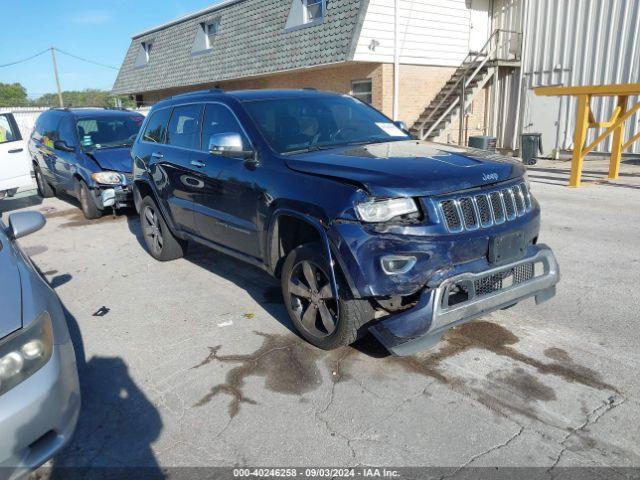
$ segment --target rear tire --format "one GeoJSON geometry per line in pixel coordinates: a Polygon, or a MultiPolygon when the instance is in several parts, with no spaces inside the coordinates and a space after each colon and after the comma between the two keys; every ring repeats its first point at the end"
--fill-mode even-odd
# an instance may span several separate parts
{"type": "Polygon", "coordinates": [[[339,286],[338,299],[335,299],[331,288],[328,263],[321,244],[311,243],[296,247],[288,255],[283,266],[281,278],[281,285],[286,308],[293,323],[301,336],[314,345],[322,349],[329,350],[352,344],[359,338],[363,325],[374,319],[374,311],[368,301],[349,298],[348,291],[339,286]]]}
{"type": "Polygon", "coordinates": [[[140,206],[140,222],[147,251],[151,256],[160,261],[168,261],[177,259],[183,257],[186,250],[186,242],[175,237],[164,220],[155,202],[149,195],[142,199],[140,206]]]}
{"type": "Polygon", "coordinates": [[[43,175],[39,166],[34,165],[34,173],[36,178],[37,190],[39,195],[43,198],[50,198],[54,196],[54,191],[43,175]]]}
{"type": "Polygon", "coordinates": [[[102,216],[102,211],[95,206],[95,201],[91,197],[91,193],[87,185],[83,180],[79,180],[77,189],[78,193],[78,198],[80,202],[82,211],[86,219],[91,220],[99,218],[102,216]]]}

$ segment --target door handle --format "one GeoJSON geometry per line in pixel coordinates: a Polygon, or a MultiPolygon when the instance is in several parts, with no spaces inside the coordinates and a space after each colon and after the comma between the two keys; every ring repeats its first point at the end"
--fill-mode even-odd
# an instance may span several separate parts
{"type": "Polygon", "coordinates": [[[193,166],[200,168],[204,167],[207,165],[203,162],[202,162],[195,160],[193,160],[189,163],[193,166]]]}
{"type": "Polygon", "coordinates": [[[159,152],[155,152],[151,154],[151,156],[158,159],[162,159],[163,158],[163,154],[159,152]]]}
{"type": "Polygon", "coordinates": [[[23,151],[23,148],[18,148],[14,149],[8,150],[8,153],[18,153],[23,151]]]}

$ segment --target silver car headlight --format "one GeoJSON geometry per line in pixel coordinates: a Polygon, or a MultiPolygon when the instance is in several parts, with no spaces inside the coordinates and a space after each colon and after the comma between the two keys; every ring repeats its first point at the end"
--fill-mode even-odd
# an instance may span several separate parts
{"type": "Polygon", "coordinates": [[[32,375],[47,363],[51,357],[53,349],[53,338],[51,320],[49,313],[45,311],[29,327],[20,330],[10,335],[5,339],[0,341],[0,396],[32,375]]]}
{"type": "Polygon", "coordinates": [[[98,183],[108,185],[118,185],[124,183],[124,176],[118,172],[106,171],[101,171],[103,172],[98,172],[91,174],[92,179],[98,183]]]}
{"type": "Polygon", "coordinates": [[[356,204],[356,210],[359,217],[362,221],[370,223],[379,222],[386,222],[396,217],[408,214],[415,213],[419,211],[414,199],[410,198],[396,198],[394,199],[375,199],[356,204]]]}

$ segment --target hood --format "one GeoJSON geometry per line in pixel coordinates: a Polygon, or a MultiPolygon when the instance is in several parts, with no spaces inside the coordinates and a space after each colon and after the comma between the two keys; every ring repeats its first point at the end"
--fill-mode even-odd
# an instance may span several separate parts
{"type": "Polygon", "coordinates": [[[22,327],[22,298],[20,277],[17,266],[17,260],[7,239],[2,230],[2,223],[0,222],[0,313],[0,340],[6,336],[22,327]]]}
{"type": "Polygon", "coordinates": [[[363,185],[371,195],[388,197],[399,196],[421,196],[441,194],[494,184],[507,180],[521,177],[527,171],[522,164],[513,159],[482,150],[412,140],[408,141],[377,143],[354,147],[350,146],[288,156],[285,160],[289,168],[301,172],[337,178],[363,185]]]}
{"type": "Polygon", "coordinates": [[[111,170],[126,173],[132,173],[132,160],[130,154],[130,147],[126,147],[124,148],[114,148],[96,149],[86,152],[88,156],[94,159],[103,170],[111,170]]]}

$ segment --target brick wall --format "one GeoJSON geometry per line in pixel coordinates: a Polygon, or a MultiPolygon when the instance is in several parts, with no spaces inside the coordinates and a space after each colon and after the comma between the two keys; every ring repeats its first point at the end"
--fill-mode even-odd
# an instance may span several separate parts
{"type": "MultiPolygon", "coordinates": [[[[367,63],[352,62],[331,66],[251,78],[148,93],[143,94],[144,105],[149,105],[169,96],[194,90],[218,86],[226,90],[255,89],[280,89],[309,87],[342,93],[351,93],[351,81],[371,78],[373,106],[392,118],[393,110],[393,80],[394,70],[392,64],[367,63]]],[[[445,67],[410,65],[400,65],[400,117],[408,126],[412,125],[454,72],[455,68],[445,67]]],[[[484,95],[479,94],[474,103],[473,112],[469,119],[469,135],[482,134],[484,130],[484,95]]],[[[457,144],[458,136],[457,121],[438,139],[442,141],[451,141],[457,144]]]]}

